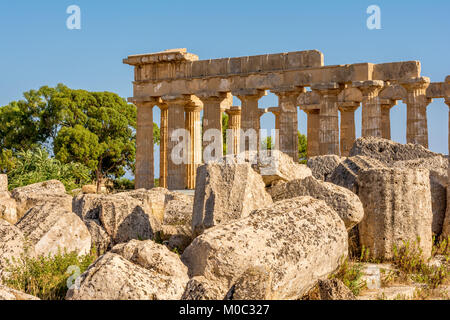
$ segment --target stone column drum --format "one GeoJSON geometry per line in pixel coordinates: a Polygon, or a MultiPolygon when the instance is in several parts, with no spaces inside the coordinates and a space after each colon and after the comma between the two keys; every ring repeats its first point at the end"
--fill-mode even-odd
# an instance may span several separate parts
{"type": "Polygon", "coordinates": [[[355,127],[355,112],[361,103],[357,102],[341,102],[339,108],[340,113],[341,111],[340,140],[340,146],[341,156],[348,156],[354,142],[356,138],[355,127]]]}
{"type": "Polygon", "coordinates": [[[359,88],[363,95],[362,102],[362,137],[374,136],[375,137],[382,137],[382,124],[381,107],[380,102],[378,96],[379,91],[383,88],[385,82],[378,80],[369,80],[367,81],[358,81],[353,83],[353,87],[359,88]]]}
{"type": "Polygon", "coordinates": [[[365,216],[358,226],[360,238],[360,244],[369,250],[371,257],[382,259],[391,259],[394,255],[394,246],[401,247],[404,241],[409,241],[411,245],[416,241],[423,252],[423,258],[431,257],[432,243],[432,213],[429,171],[425,169],[385,168],[387,169],[371,169],[361,172],[358,177],[360,199],[363,204],[365,216]]]}
{"type": "Polygon", "coordinates": [[[228,127],[229,133],[227,131],[227,154],[239,154],[240,139],[241,119],[241,108],[238,106],[233,106],[225,112],[229,115],[228,123],[228,127]]]}
{"type": "Polygon", "coordinates": [[[338,95],[342,88],[338,83],[331,82],[329,83],[321,83],[312,85],[311,89],[320,95],[320,118],[319,141],[319,151],[320,155],[334,154],[338,155],[340,154],[339,139],[339,126],[338,95]]]}
{"type": "MultiPolygon", "coordinates": [[[[241,130],[245,133],[249,130],[255,130],[257,137],[257,149],[259,149],[260,141],[259,130],[260,132],[260,111],[258,107],[258,100],[262,97],[266,95],[265,90],[249,89],[243,89],[233,93],[233,95],[237,96],[241,101],[241,130]]],[[[244,150],[240,150],[240,152],[247,151],[258,151],[256,150],[249,150],[249,146],[248,141],[245,141],[245,146],[244,150]]],[[[239,138],[242,139],[243,137],[239,138]]]]}
{"type": "Polygon", "coordinates": [[[159,186],[167,189],[167,177],[168,171],[167,173],[168,163],[167,153],[168,137],[168,106],[165,104],[160,104],[159,107],[161,112],[160,119],[160,175],[159,186]]]}
{"type": "Polygon", "coordinates": [[[397,104],[396,100],[386,99],[380,99],[381,110],[382,116],[382,138],[389,139],[390,141],[391,137],[391,127],[390,112],[391,108],[397,104]]]}
{"type": "Polygon", "coordinates": [[[201,108],[197,106],[187,106],[185,109],[185,127],[188,133],[190,138],[187,147],[187,153],[186,176],[186,183],[187,189],[195,189],[196,175],[196,171],[198,167],[201,163],[202,157],[202,146],[201,131],[200,114],[201,108]]]}
{"type": "Polygon", "coordinates": [[[136,145],[136,169],[135,188],[139,189],[141,188],[150,189],[154,187],[154,165],[153,122],[153,108],[154,104],[151,102],[141,102],[137,103],[137,122],[136,145]]]}
{"type": "MultiPolygon", "coordinates": [[[[174,162],[172,151],[179,143],[184,143],[183,138],[177,137],[173,137],[173,134],[176,130],[185,128],[185,119],[184,112],[186,101],[182,98],[177,98],[167,97],[165,100],[168,106],[168,133],[167,156],[167,187],[171,190],[180,190],[185,189],[186,185],[185,183],[186,171],[185,162],[177,163],[174,162]]],[[[186,155],[179,155],[182,157],[186,157],[186,155]]]]}
{"type": "Polygon", "coordinates": [[[303,108],[303,110],[307,115],[307,154],[308,158],[320,155],[319,146],[319,139],[320,117],[320,109],[309,109],[303,108]]]}
{"type": "Polygon", "coordinates": [[[400,83],[407,90],[407,96],[404,101],[407,105],[407,143],[419,144],[428,149],[428,138],[427,115],[426,111],[427,107],[433,100],[426,97],[426,90],[430,83],[430,79],[427,77],[412,78],[400,83]]]}

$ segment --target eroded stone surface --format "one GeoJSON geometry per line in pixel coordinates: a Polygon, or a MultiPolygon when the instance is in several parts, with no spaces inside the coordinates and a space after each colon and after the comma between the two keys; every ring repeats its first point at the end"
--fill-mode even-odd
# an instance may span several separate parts
{"type": "Polygon", "coordinates": [[[36,255],[45,255],[43,256],[53,255],[63,251],[71,252],[75,251],[80,255],[89,254],[91,246],[91,236],[86,226],[80,218],[74,213],[53,203],[49,203],[36,206],[29,210],[21,220],[16,225],[24,235],[28,241],[34,245],[36,255]]]}
{"type": "Polygon", "coordinates": [[[0,284],[0,300],[7,300],[11,301],[16,300],[40,300],[39,298],[27,294],[11,288],[4,286],[0,284]]]}
{"type": "Polygon", "coordinates": [[[9,192],[7,191],[2,191],[4,192],[0,192],[0,219],[3,219],[11,223],[11,224],[15,224],[18,220],[19,218],[17,212],[17,206],[16,201],[12,198],[11,197],[9,192]]]}
{"type": "Polygon", "coordinates": [[[96,249],[97,254],[102,254],[109,250],[111,245],[111,237],[107,233],[103,227],[101,226],[101,222],[98,220],[85,219],[84,222],[89,231],[91,235],[91,247],[96,249]]]}
{"type": "Polygon", "coordinates": [[[80,286],[71,288],[67,294],[66,299],[73,300],[165,300],[180,299],[188,282],[187,269],[176,254],[169,251],[166,247],[157,244],[150,240],[146,241],[133,240],[128,243],[116,246],[108,253],[99,258],[80,278],[79,282],[80,286]]]}
{"type": "Polygon", "coordinates": [[[314,199],[310,197],[299,197],[278,202],[268,207],[256,210],[248,216],[224,225],[220,225],[206,231],[195,239],[182,255],[182,260],[188,266],[190,277],[203,276],[208,280],[213,281],[221,294],[216,298],[222,298],[245,271],[252,267],[264,266],[273,273],[271,290],[273,299],[297,299],[319,279],[326,276],[338,267],[340,259],[346,256],[348,248],[347,232],[343,222],[336,212],[328,207],[324,201],[314,199]]]}
{"type": "Polygon", "coordinates": [[[274,201],[278,201],[303,196],[309,196],[326,202],[328,206],[336,211],[344,222],[348,231],[354,226],[361,221],[364,215],[363,207],[358,197],[353,193],[345,188],[336,185],[331,183],[321,181],[311,176],[304,179],[295,180],[282,184],[271,187],[268,191],[274,201]]]}
{"type": "Polygon", "coordinates": [[[354,300],[356,299],[354,295],[351,291],[341,280],[335,279],[328,279],[324,280],[319,280],[318,285],[320,300],[354,300]]]}
{"type": "Polygon", "coordinates": [[[195,235],[200,234],[204,230],[220,224],[226,223],[239,218],[247,216],[253,210],[272,204],[272,200],[269,194],[265,190],[265,185],[260,175],[254,171],[249,163],[213,162],[202,166],[197,171],[197,182],[195,194],[192,228],[195,235]]]}
{"type": "Polygon", "coordinates": [[[266,268],[262,267],[251,267],[245,271],[231,288],[227,294],[225,300],[270,300],[272,295],[271,290],[272,285],[271,284],[273,276],[271,271],[266,268]]]}
{"type": "Polygon", "coordinates": [[[420,238],[419,246],[423,251],[424,258],[428,258],[431,254],[432,242],[432,218],[431,197],[429,177],[429,171],[424,169],[409,169],[392,168],[388,169],[374,169],[363,171],[358,178],[360,189],[359,196],[363,205],[365,214],[363,219],[358,226],[360,238],[360,243],[370,250],[370,254],[374,257],[382,259],[389,259],[393,257],[394,244],[398,247],[402,245],[404,241],[415,242],[420,238]]]}
{"type": "Polygon", "coordinates": [[[1,278],[3,270],[15,264],[20,262],[23,257],[27,254],[33,257],[34,253],[34,250],[32,246],[27,246],[25,238],[22,232],[18,228],[6,221],[0,219],[0,278],[1,278]]]}
{"type": "Polygon", "coordinates": [[[307,162],[307,165],[311,170],[314,177],[321,180],[326,180],[327,178],[345,158],[334,155],[325,155],[321,156],[317,156],[309,158],[307,162]]]}
{"type": "Polygon", "coordinates": [[[8,179],[6,174],[0,174],[0,192],[3,192],[8,191],[8,179]]]}

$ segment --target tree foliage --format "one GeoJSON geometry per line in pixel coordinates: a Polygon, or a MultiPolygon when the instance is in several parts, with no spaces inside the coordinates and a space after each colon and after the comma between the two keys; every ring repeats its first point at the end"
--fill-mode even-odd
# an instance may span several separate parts
{"type": "Polygon", "coordinates": [[[80,187],[90,181],[90,172],[88,168],[81,164],[72,162],[68,163],[62,163],[58,160],[50,157],[48,152],[44,149],[40,148],[36,148],[25,151],[19,151],[13,161],[15,166],[8,172],[9,189],[25,186],[31,184],[55,179],[60,181],[65,185],[67,192],[80,187]]]}
{"type": "MultiPolygon", "coordinates": [[[[83,90],[74,90],[60,84],[53,88],[46,86],[39,89],[25,92],[23,100],[13,102],[4,107],[0,108],[0,142],[2,149],[0,156],[0,170],[9,172],[15,165],[8,159],[22,150],[29,150],[37,147],[47,147],[62,164],[79,163],[86,167],[90,170],[91,176],[96,178],[98,182],[105,177],[120,177],[124,175],[127,169],[132,169],[135,158],[136,107],[114,93],[108,92],[90,92],[83,90]]],[[[155,123],[154,128],[155,143],[159,143],[159,128],[155,123]]]]}

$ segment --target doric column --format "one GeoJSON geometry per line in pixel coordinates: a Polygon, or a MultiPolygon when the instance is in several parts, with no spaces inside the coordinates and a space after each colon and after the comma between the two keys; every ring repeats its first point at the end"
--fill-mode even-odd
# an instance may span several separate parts
{"type": "Polygon", "coordinates": [[[396,100],[386,99],[380,99],[381,112],[382,116],[382,138],[391,140],[391,129],[390,116],[390,112],[391,108],[397,104],[396,100]]]}
{"type": "Polygon", "coordinates": [[[238,106],[232,106],[231,108],[225,111],[229,115],[228,124],[228,130],[231,130],[231,135],[230,140],[232,141],[227,141],[227,148],[232,148],[227,150],[227,154],[238,154],[239,152],[240,138],[239,140],[240,135],[241,123],[241,108],[238,106]]]}
{"type": "Polygon", "coordinates": [[[187,147],[186,181],[187,189],[195,189],[196,177],[196,173],[197,167],[201,164],[202,156],[202,147],[201,130],[200,113],[202,108],[198,105],[193,104],[185,107],[185,128],[190,136],[189,143],[187,147]]]}
{"type": "Polygon", "coordinates": [[[143,188],[150,189],[154,187],[154,149],[153,138],[153,110],[154,102],[136,102],[137,110],[137,119],[136,142],[136,153],[135,176],[135,188],[139,189],[143,188]]]}
{"type": "Polygon", "coordinates": [[[428,148],[428,138],[427,115],[426,110],[431,101],[433,100],[426,97],[426,90],[430,83],[430,79],[427,77],[420,77],[406,80],[399,83],[407,90],[407,95],[404,101],[407,105],[407,143],[412,143],[419,144],[427,148],[428,148]]]}
{"type": "Polygon", "coordinates": [[[368,80],[366,81],[361,81],[353,82],[353,87],[359,88],[363,95],[362,100],[362,137],[372,136],[377,137],[382,137],[382,122],[381,107],[380,102],[378,96],[379,91],[383,88],[385,82],[378,80],[368,80]]]}
{"type": "MultiPolygon", "coordinates": [[[[210,129],[215,129],[222,133],[222,117],[222,113],[231,106],[232,102],[232,97],[231,93],[213,92],[205,92],[197,95],[203,103],[203,134],[210,129]]],[[[210,144],[210,141],[203,140],[203,150],[210,144]]],[[[219,150],[223,150],[223,138],[219,141],[222,146],[219,150]]],[[[222,138],[222,134],[220,135],[222,138]]],[[[222,154],[218,156],[222,156],[222,154]]]]}
{"type": "Polygon", "coordinates": [[[340,146],[341,156],[348,156],[354,142],[356,138],[355,129],[355,118],[354,114],[360,104],[359,102],[341,102],[339,105],[339,110],[341,113],[340,136],[340,146]]]}
{"type": "Polygon", "coordinates": [[[167,155],[168,162],[167,163],[167,187],[171,190],[182,190],[186,188],[186,164],[188,161],[190,146],[185,144],[190,140],[188,134],[185,130],[185,109],[200,100],[194,96],[190,95],[178,95],[176,96],[164,96],[163,100],[168,106],[168,132],[167,155]],[[174,135],[174,131],[181,129],[183,130],[178,132],[179,134],[174,135]],[[176,146],[178,146],[177,150],[173,151],[176,146]],[[182,148],[178,148],[180,143],[182,148]],[[186,152],[177,152],[181,150],[186,152]]]}
{"type": "Polygon", "coordinates": [[[344,87],[334,82],[322,83],[312,85],[311,89],[320,95],[320,118],[319,141],[319,151],[320,155],[334,154],[338,155],[340,154],[339,139],[339,127],[338,94],[344,87]]]}
{"type": "MultiPolygon", "coordinates": [[[[258,100],[262,97],[266,95],[266,91],[257,89],[242,89],[232,93],[236,96],[241,100],[241,128],[245,134],[246,130],[252,129],[256,131],[257,141],[257,148],[259,148],[260,142],[260,112],[258,106],[258,100]]],[[[249,142],[246,139],[244,150],[240,150],[240,152],[249,151],[249,142]]],[[[250,150],[251,151],[258,151],[256,150],[250,150]]]]}
{"type": "Polygon", "coordinates": [[[319,140],[320,118],[320,109],[310,108],[301,108],[307,115],[307,156],[308,158],[320,155],[319,146],[319,140]]]}
{"type": "Polygon", "coordinates": [[[279,147],[281,151],[291,156],[294,161],[298,163],[298,124],[297,101],[298,96],[306,90],[303,88],[290,88],[280,88],[272,89],[271,91],[278,96],[279,102],[279,147]]]}
{"type": "Polygon", "coordinates": [[[168,160],[167,156],[168,136],[168,108],[167,104],[161,103],[157,106],[159,106],[161,112],[160,117],[160,175],[159,186],[167,189],[167,176],[168,160]]]}

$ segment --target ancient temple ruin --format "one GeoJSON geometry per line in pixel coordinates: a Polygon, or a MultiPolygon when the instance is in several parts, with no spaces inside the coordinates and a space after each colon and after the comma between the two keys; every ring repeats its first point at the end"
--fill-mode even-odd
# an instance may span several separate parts
{"type": "MultiPolygon", "coordinates": [[[[406,61],[377,64],[365,63],[325,66],[323,54],[316,50],[208,60],[198,60],[198,56],[189,53],[184,49],[175,49],[156,53],[129,56],[122,62],[134,66],[134,96],[128,100],[136,104],[138,112],[137,119],[136,188],[150,188],[154,187],[153,122],[153,107],[158,106],[161,111],[160,186],[175,189],[195,188],[196,169],[202,161],[202,141],[200,121],[200,113],[203,109],[203,131],[212,128],[222,130],[222,113],[226,112],[230,118],[228,127],[234,131],[233,139],[239,140],[238,133],[249,129],[260,130],[260,116],[266,111],[258,107],[258,101],[269,90],[278,96],[279,106],[267,110],[275,115],[280,150],[298,161],[298,107],[307,114],[308,157],[329,154],[347,156],[355,138],[355,110],[362,106],[362,136],[372,136],[390,139],[390,110],[400,99],[407,104],[407,142],[428,146],[427,107],[434,98],[443,98],[450,107],[450,76],[443,82],[431,82],[428,77],[421,76],[421,66],[419,61],[406,61]],[[191,139],[188,149],[189,164],[174,164],[169,156],[176,143],[168,138],[178,128],[184,128],[190,133],[191,139]],[[240,99],[241,107],[232,106],[233,95],[240,99]]],[[[233,152],[237,153],[239,144],[235,142],[233,152]]]]}

